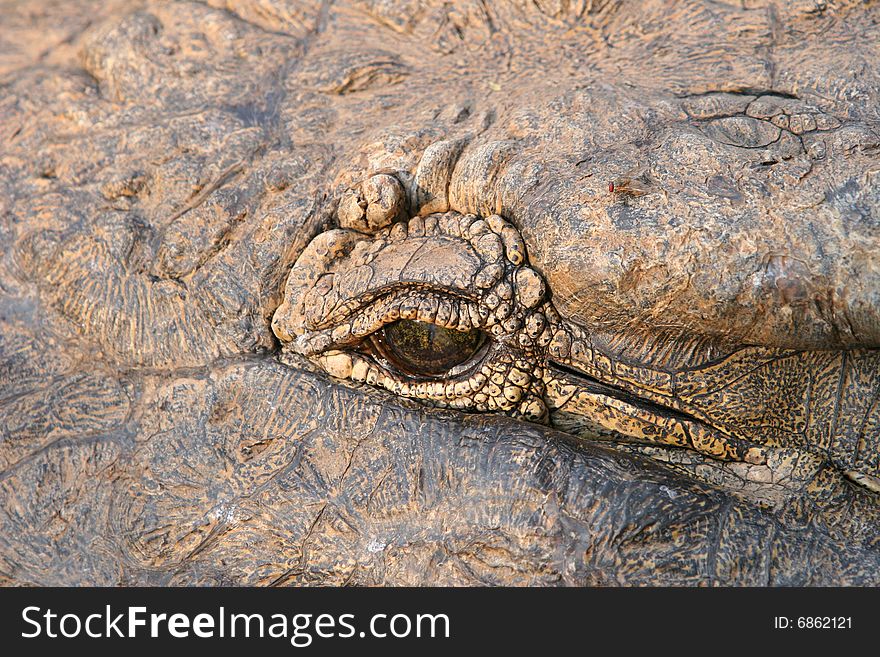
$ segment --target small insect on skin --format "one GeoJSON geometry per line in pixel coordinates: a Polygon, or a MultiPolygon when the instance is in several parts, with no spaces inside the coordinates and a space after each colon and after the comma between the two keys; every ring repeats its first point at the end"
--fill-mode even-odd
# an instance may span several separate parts
{"type": "Polygon", "coordinates": [[[635,197],[649,194],[652,190],[649,184],[644,180],[629,178],[620,178],[609,182],[608,187],[609,193],[635,197]]]}

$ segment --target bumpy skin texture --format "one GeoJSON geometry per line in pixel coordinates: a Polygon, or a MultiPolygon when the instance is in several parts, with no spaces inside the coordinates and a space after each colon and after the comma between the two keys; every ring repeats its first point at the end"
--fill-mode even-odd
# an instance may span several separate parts
{"type": "Polygon", "coordinates": [[[15,584],[879,584],[880,506],[877,496],[880,305],[878,9],[865,3],[443,2],[212,0],[205,3],[65,3],[37,12],[26,3],[0,2],[0,576],[15,584]],[[484,365],[467,380],[415,386],[360,359],[357,338],[397,314],[448,324],[481,327],[493,338],[484,365]]]}
{"type": "Polygon", "coordinates": [[[496,214],[486,220],[453,212],[416,218],[383,229],[368,241],[355,232],[329,231],[316,237],[297,261],[287,282],[284,302],[275,313],[272,326],[283,343],[296,339],[296,352],[313,358],[335,377],[381,385],[392,392],[453,408],[477,411],[501,411],[536,421],[545,420],[543,352],[553,336],[553,323],[559,324],[558,316],[544,300],[545,285],[539,274],[524,264],[525,249],[517,231],[496,214]],[[343,351],[397,319],[414,320],[460,331],[482,329],[495,338],[479,370],[452,380],[409,381],[371,359],[343,351]]]}

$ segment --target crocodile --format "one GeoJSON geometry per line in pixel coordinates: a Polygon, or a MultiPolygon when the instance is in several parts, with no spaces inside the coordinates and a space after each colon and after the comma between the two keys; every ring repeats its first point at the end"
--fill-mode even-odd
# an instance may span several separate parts
{"type": "Polygon", "coordinates": [[[11,585],[880,585],[880,165],[878,7],[867,2],[507,2],[214,0],[175,3],[120,0],[109,3],[60,2],[41,14],[14,2],[0,7],[0,485],[0,583],[11,585]]]}

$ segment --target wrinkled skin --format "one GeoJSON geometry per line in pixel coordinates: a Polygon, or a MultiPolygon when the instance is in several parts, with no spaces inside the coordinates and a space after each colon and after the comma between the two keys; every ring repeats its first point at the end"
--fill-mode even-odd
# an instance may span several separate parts
{"type": "Polygon", "coordinates": [[[15,2],[0,2],[0,485],[0,579],[13,584],[880,584],[880,409],[880,184],[879,10],[859,3],[549,3],[216,1],[204,3],[52,3],[43,11],[15,2]],[[363,349],[364,341],[401,317],[451,326],[482,331],[489,337],[477,367],[459,375],[414,382],[363,349]]]}

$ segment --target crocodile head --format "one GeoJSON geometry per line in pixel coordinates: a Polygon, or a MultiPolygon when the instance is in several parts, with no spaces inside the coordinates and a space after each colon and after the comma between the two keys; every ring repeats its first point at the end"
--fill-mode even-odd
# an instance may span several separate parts
{"type": "Polygon", "coordinates": [[[877,497],[880,318],[877,6],[845,3],[463,2],[117,2],[82,12],[79,3],[61,3],[43,18],[9,5],[17,49],[2,57],[0,243],[0,582],[44,584],[880,584],[880,504],[877,497]],[[44,53],[42,35],[58,33],[57,43],[44,53]]]}

